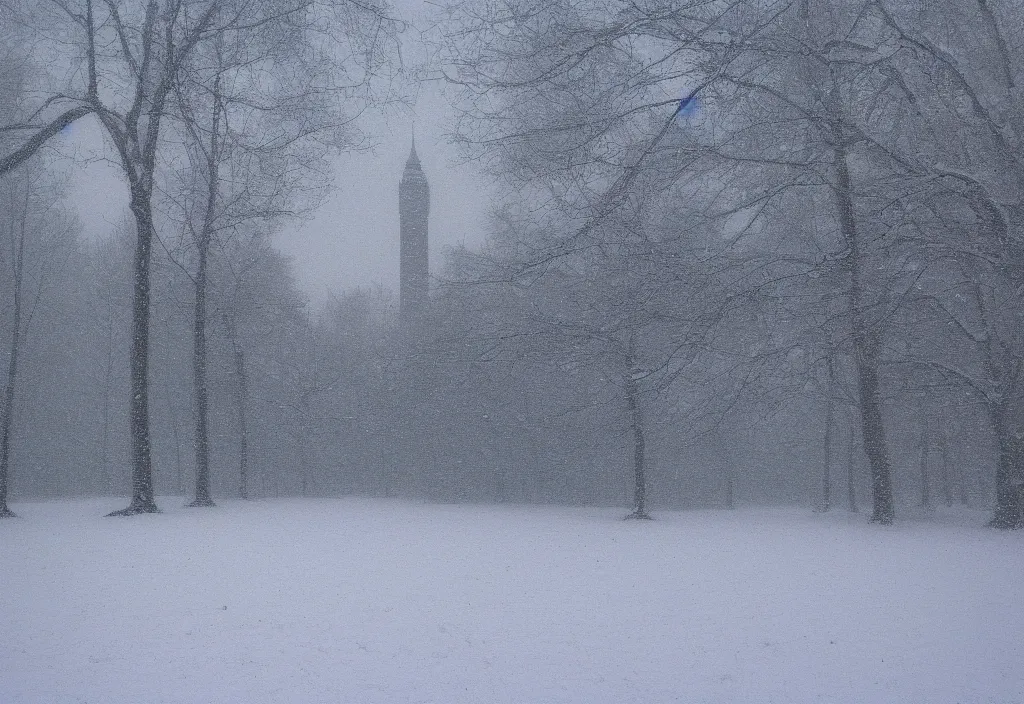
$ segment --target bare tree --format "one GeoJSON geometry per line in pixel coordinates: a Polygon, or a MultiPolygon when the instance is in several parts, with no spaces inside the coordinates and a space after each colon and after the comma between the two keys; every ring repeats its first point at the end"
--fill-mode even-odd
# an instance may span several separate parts
{"type": "Polygon", "coordinates": [[[28,188],[24,188],[22,193],[16,193],[12,187],[7,195],[7,243],[9,247],[8,257],[11,269],[12,299],[12,315],[9,350],[9,358],[4,393],[0,408],[0,517],[15,517],[7,504],[10,469],[11,432],[18,368],[18,360],[24,335],[22,319],[23,310],[25,246],[30,193],[28,188]],[[15,209],[20,210],[20,217],[15,215],[15,209]]]}
{"type": "MultiPolygon", "coordinates": [[[[46,141],[75,119],[93,113],[102,124],[115,150],[130,193],[129,206],[136,224],[132,326],[130,417],[132,457],[132,498],[128,507],[110,515],[128,515],[155,511],[149,416],[149,335],[151,260],[156,231],[154,204],[165,119],[173,108],[174,89],[190,61],[206,47],[226,37],[238,45],[285,48],[293,58],[289,62],[269,49],[268,61],[247,66],[256,75],[270,65],[298,71],[303,86],[316,85],[320,103],[351,90],[353,83],[365,91],[373,89],[367,78],[391,48],[383,42],[393,24],[381,6],[370,3],[252,0],[225,2],[218,0],[70,0],[40,7],[26,4],[21,9],[28,23],[37,22],[51,33],[66,28],[68,35],[79,37],[83,65],[75,68],[84,81],[76,93],[57,88],[27,120],[4,128],[31,130],[29,138],[0,161],[1,175],[34,154],[46,141]],[[335,28],[341,30],[333,37],[347,39],[338,53],[348,50],[342,61],[358,60],[354,70],[332,73],[340,59],[324,40],[335,28]],[[34,124],[44,111],[68,102],[73,105],[44,124],[34,124]]],[[[297,99],[293,118],[301,123],[309,120],[310,110],[320,107],[297,99]]],[[[285,137],[271,134],[268,143],[285,137]]]]}
{"type": "Polygon", "coordinates": [[[942,277],[936,276],[930,305],[974,350],[967,358],[956,349],[930,350],[917,361],[932,371],[956,380],[982,397],[997,450],[995,510],[991,524],[1004,529],[1024,526],[1024,446],[1017,431],[1024,419],[1024,354],[1020,347],[1019,297],[1024,258],[1021,237],[1024,230],[1024,207],[1020,196],[1024,182],[1018,126],[1023,118],[1017,94],[1024,56],[1007,38],[1020,33],[1023,19],[1012,4],[978,0],[964,3],[942,2],[916,9],[899,2],[874,2],[869,14],[887,34],[885,56],[865,55],[861,47],[853,50],[858,60],[886,78],[884,92],[866,122],[868,128],[886,126],[860,136],[872,153],[905,173],[914,190],[897,198],[898,209],[890,211],[893,219],[929,235],[917,238],[929,247],[927,260],[942,266],[942,277]]]}
{"type": "MultiPolygon", "coordinates": [[[[393,96],[387,91],[374,95],[371,83],[390,74],[388,51],[395,40],[396,24],[378,13],[378,32],[365,38],[349,27],[348,48],[360,48],[362,52],[333,67],[352,82],[337,85],[331,103],[319,97],[325,86],[317,79],[321,70],[304,66],[303,44],[240,42],[236,32],[222,32],[207,46],[199,47],[176,78],[176,96],[188,166],[180,176],[182,195],[175,203],[195,257],[194,272],[188,272],[194,286],[193,337],[193,367],[195,416],[196,490],[192,506],[211,506],[208,415],[208,289],[212,248],[247,226],[273,227],[276,221],[314,207],[326,186],[324,158],[328,147],[352,147],[361,142],[353,123],[363,111],[384,103],[393,96]],[[297,82],[284,72],[295,67],[307,69],[307,80],[297,82]],[[252,75],[251,66],[272,61],[279,69],[252,75]]],[[[236,355],[236,375],[244,378],[243,359],[236,355]]]]}

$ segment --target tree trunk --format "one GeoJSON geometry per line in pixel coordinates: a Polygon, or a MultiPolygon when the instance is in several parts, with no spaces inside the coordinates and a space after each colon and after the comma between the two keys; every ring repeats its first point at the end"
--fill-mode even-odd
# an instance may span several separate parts
{"type": "Polygon", "coordinates": [[[211,497],[210,484],[208,418],[207,348],[206,333],[206,306],[207,272],[209,241],[205,237],[198,245],[198,268],[195,280],[193,334],[193,364],[195,419],[196,424],[194,445],[196,470],[195,496],[189,507],[211,507],[215,505],[211,497]]]}
{"type": "Polygon", "coordinates": [[[848,510],[852,513],[857,513],[858,509],[856,497],[856,433],[855,424],[851,423],[850,428],[848,448],[847,467],[847,480],[848,510]]]}
{"type": "Polygon", "coordinates": [[[9,352],[9,363],[4,395],[2,400],[3,406],[0,410],[0,518],[16,517],[7,505],[10,470],[10,445],[13,416],[13,409],[20,343],[21,313],[21,289],[20,255],[16,254],[15,266],[16,272],[14,283],[13,322],[9,352]]]}
{"type": "Polygon", "coordinates": [[[628,519],[649,519],[646,508],[645,445],[643,422],[638,396],[636,381],[632,377],[632,368],[626,375],[625,382],[629,420],[633,443],[634,495],[634,511],[627,516],[628,519]]]}
{"type": "Polygon", "coordinates": [[[1018,483],[1024,466],[1024,448],[1021,441],[1014,436],[1012,430],[1009,426],[1005,401],[993,403],[989,410],[996,436],[999,450],[996,475],[996,502],[993,517],[988,525],[1002,529],[1019,529],[1024,527],[1024,519],[1022,515],[1021,489],[1018,483]]]}
{"type": "Polygon", "coordinates": [[[824,440],[822,474],[822,512],[830,512],[831,504],[831,460],[833,440],[834,410],[833,388],[834,382],[834,374],[831,357],[828,361],[828,382],[824,423],[824,440]]]}
{"type": "Polygon", "coordinates": [[[840,120],[834,127],[834,157],[837,179],[835,191],[841,234],[850,251],[850,294],[849,298],[853,347],[859,394],[859,407],[864,448],[870,462],[873,506],[871,522],[888,525],[894,521],[894,503],[892,489],[892,473],[889,459],[882,412],[879,376],[880,336],[878,331],[871,329],[866,313],[860,245],[856,228],[851,180],[845,144],[844,130],[840,120]]]}
{"type": "MultiPolygon", "coordinates": [[[[194,285],[193,356],[194,400],[196,429],[195,434],[195,451],[196,473],[195,497],[189,507],[211,507],[215,505],[211,497],[210,482],[209,449],[208,381],[207,374],[208,350],[206,335],[206,306],[208,267],[214,220],[219,191],[219,168],[221,155],[219,147],[219,133],[221,103],[220,76],[218,72],[214,82],[211,121],[209,129],[209,143],[204,150],[207,185],[206,200],[202,222],[199,231],[192,230],[199,260],[194,285]]],[[[192,133],[198,141],[202,139],[193,128],[192,133]]],[[[220,43],[216,54],[220,57],[220,43]]]]}
{"type": "MultiPolygon", "coordinates": [[[[894,521],[894,501],[892,489],[891,468],[889,460],[881,408],[877,363],[877,351],[865,351],[864,359],[858,363],[861,420],[865,451],[870,462],[872,491],[872,511],[871,522],[888,525],[894,521]]],[[[871,341],[868,346],[877,350],[877,341],[871,341]]]]}
{"type": "Polygon", "coordinates": [[[108,516],[126,516],[159,511],[155,503],[152,470],[150,426],[148,396],[148,381],[151,269],[151,250],[155,231],[151,211],[151,190],[140,186],[133,186],[130,207],[135,218],[137,231],[134,261],[132,320],[132,339],[130,363],[130,384],[131,396],[129,409],[130,423],[132,474],[132,496],[129,507],[113,512],[108,516]]]}
{"type": "Polygon", "coordinates": [[[10,451],[15,392],[20,348],[22,340],[22,292],[24,268],[24,251],[26,235],[28,208],[28,185],[26,182],[26,196],[25,209],[21,214],[20,228],[12,219],[9,224],[9,230],[11,249],[11,262],[13,278],[12,325],[9,350],[9,362],[5,387],[0,409],[0,518],[15,517],[8,505],[9,480],[10,476],[10,451]]]}
{"type": "Polygon", "coordinates": [[[931,496],[928,467],[928,459],[930,448],[930,429],[927,414],[923,419],[921,442],[919,466],[920,476],[920,506],[923,508],[931,508],[931,496]]]}

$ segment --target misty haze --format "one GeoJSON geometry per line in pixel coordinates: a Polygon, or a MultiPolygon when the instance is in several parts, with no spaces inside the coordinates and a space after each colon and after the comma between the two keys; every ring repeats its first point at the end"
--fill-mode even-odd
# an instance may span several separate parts
{"type": "Polygon", "coordinates": [[[1024,704],[1024,7],[1016,0],[131,0],[0,0],[0,704],[58,703],[791,704],[1024,704]]]}

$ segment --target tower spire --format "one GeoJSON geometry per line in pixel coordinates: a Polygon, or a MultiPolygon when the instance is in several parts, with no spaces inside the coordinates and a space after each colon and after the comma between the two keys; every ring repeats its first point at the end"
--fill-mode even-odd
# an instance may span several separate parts
{"type": "Polygon", "coordinates": [[[411,149],[410,154],[408,158],[407,165],[414,165],[419,166],[420,162],[416,151],[415,136],[415,126],[413,126],[412,132],[412,136],[411,149]]]}
{"type": "Polygon", "coordinates": [[[399,305],[401,318],[411,322],[427,309],[429,297],[428,234],[429,202],[429,186],[419,161],[415,143],[415,131],[413,128],[411,148],[399,186],[400,236],[400,288],[399,305]]]}

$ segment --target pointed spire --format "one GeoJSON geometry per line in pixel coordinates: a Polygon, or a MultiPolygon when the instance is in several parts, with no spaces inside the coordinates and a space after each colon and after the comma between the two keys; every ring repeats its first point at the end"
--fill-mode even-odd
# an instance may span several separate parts
{"type": "Polygon", "coordinates": [[[414,166],[418,168],[420,167],[420,162],[416,151],[415,138],[415,126],[413,126],[412,135],[412,141],[410,154],[407,161],[407,168],[414,166]]]}

